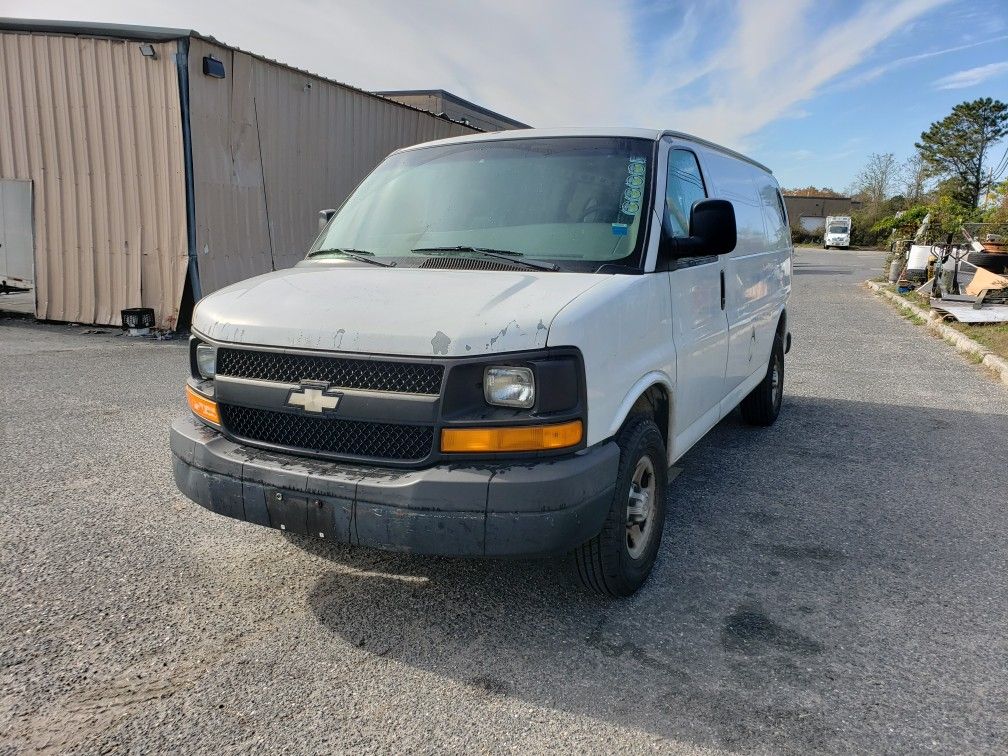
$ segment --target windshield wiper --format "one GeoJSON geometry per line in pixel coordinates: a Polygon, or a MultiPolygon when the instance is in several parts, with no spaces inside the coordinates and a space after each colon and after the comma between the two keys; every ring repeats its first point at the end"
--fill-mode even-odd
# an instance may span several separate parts
{"type": "Polygon", "coordinates": [[[524,259],[524,253],[508,250],[462,245],[434,247],[425,247],[415,248],[410,251],[416,254],[432,255],[439,253],[474,253],[489,258],[502,260],[535,269],[553,271],[560,271],[559,266],[551,263],[542,263],[524,259]]]}
{"type": "Polygon", "coordinates": [[[375,253],[365,250],[346,248],[331,248],[327,249],[321,249],[311,253],[306,257],[310,258],[324,254],[338,254],[353,260],[380,266],[385,267],[392,267],[396,266],[396,261],[384,262],[375,259],[375,253]]]}

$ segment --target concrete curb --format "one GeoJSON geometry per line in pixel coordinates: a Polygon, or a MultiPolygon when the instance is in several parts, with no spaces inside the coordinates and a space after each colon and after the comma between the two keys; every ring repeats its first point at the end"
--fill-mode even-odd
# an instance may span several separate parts
{"type": "Polygon", "coordinates": [[[926,328],[935,335],[952,344],[958,351],[976,357],[984,365],[998,374],[1002,383],[1008,385],[1008,361],[995,354],[979,343],[944,323],[941,316],[933,310],[926,310],[900,296],[883,285],[873,281],[865,281],[866,285],[877,294],[887,298],[899,307],[909,311],[923,320],[926,328]]]}

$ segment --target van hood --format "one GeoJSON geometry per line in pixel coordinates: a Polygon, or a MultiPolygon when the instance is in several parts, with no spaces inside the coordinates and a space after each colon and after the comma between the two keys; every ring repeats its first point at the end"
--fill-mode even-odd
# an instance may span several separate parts
{"type": "Polygon", "coordinates": [[[549,326],[558,312],[573,299],[609,277],[587,273],[506,272],[371,268],[309,265],[270,273],[231,285],[200,300],[193,315],[193,331],[214,340],[241,344],[408,356],[463,356],[541,348],[546,346],[549,326]]]}

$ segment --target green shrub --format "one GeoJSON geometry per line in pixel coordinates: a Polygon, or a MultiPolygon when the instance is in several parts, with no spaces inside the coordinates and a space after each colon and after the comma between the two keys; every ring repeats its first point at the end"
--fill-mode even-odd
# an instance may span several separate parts
{"type": "Polygon", "coordinates": [[[822,243],[822,232],[810,232],[801,227],[798,223],[792,222],[790,227],[792,243],[796,245],[817,245],[822,243]]]}

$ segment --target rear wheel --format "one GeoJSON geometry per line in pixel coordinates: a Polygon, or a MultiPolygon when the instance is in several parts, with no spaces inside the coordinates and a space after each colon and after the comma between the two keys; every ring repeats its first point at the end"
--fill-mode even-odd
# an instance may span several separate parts
{"type": "Polygon", "coordinates": [[[768,426],[773,424],[779,414],[783,396],[784,370],[784,349],[781,335],[779,331],[775,336],[772,350],[766,373],[762,381],[742,401],[740,406],[743,419],[749,424],[757,426],[768,426]]]}
{"type": "Polygon", "coordinates": [[[617,597],[629,596],[638,590],[648,578],[656,559],[664,525],[667,488],[667,455],[660,431],[651,418],[637,417],[629,420],[616,439],[621,451],[615,491],[607,518],[599,534],[575,550],[574,559],[580,580],[587,587],[601,594],[617,597]]]}

